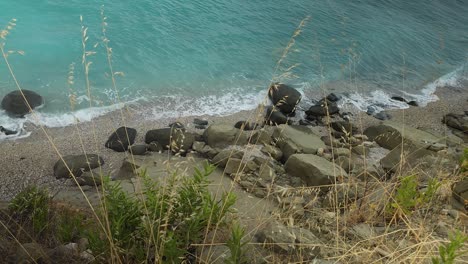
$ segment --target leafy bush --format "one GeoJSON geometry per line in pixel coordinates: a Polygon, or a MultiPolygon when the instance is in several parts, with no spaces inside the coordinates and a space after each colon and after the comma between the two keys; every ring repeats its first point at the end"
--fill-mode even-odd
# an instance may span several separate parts
{"type": "Polygon", "coordinates": [[[25,224],[31,223],[34,235],[38,236],[46,230],[48,225],[49,211],[49,204],[50,200],[48,192],[46,190],[37,188],[36,186],[32,186],[27,188],[21,192],[10,202],[9,207],[13,217],[17,217],[19,221],[25,224]]]}
{"type": "Polygon", "coordinates": [[[460,252],[460,250],[464,245],[464,243],[468,240],[468,236],[459,231],[457,231],[449,236],[450,242],[445,245],[441,245],[439,248],[439,257],[432,257],[432,264],[453,264],[456,258],[465,254],[467,252],[460,252]]]}
{"type": "Polygon", "coordinates": [[[109,239],[111,243],[103,243],[104,234],[89,233],[89,239],[93,252],[101,252],[104,257],[114,256],[127,262],[138,262],[179,263],[188,258],[194,253],[193,243],[198,243],[202,242],[205,232],[224,222],[227,214],[236,201],[236,197],[231,193],[226,193],[219,200],[212,196],[207,187],[209,183],[208,177],[216,167],[206,164],[203,171],[196,169],[192,177],[183,176],[176,172],[171,175],[165,184],[161,184],[149,178],[144,170],[141,175],[144,185],[143,196],[129,196],[120,186],[105,180],[104,185],[105,193],[103,199],[103,222],[108,223],[109,239]]]}
{"type": "Polygon", "coordinates": [[[227,242],[227,246],[230,250],[230,256],[226,261],[227,264],[237,264],[248,263],[244,255],[245,251],[245,249],[244,249],[247,244],[247,242],[242,240],[245,234],[245,229],[240,226],[240,225],[237,224],[232,227],[231,232],[231,236],[229,240],[227,242]]]}

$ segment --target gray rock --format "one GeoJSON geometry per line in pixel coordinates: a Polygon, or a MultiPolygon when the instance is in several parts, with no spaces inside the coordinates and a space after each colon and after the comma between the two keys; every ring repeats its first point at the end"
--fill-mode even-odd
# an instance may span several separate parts
{"type": "Polygon", "coordinates": [[[287,227],[277,222],[273,222],[269,224],[261,231],[257,234],[257,238],[260,243],[266,243],[272,247],[277,252],[283,254],[297,255],[298,254],[305,259],[313,259],[319,256],[321,249],[320,247],[323,243],[313,234],[307,229],[296,227],[287,227]]]}
{"type": "Polygon", "coordinates": [[[96,173],[86,172],[81,175],[81,176],[76,178],[78,184],[82,186],[100,186],[102,183],[101,176],[96,173]]]}
{"type": "Polygon", "coordinates": [[[185,153],[191,148],[193,143],[195,140],[195,135],[191,133],[187,132],[183,129],[175,128],[163,128],[151,130],[146,133],[145,139],[145,143],[149,144],[153,142],[157,142],[165,149],[171,149],[172,152],[176,152],[185,153]]]}
{"type": "Polygon", "coordinates": [[[1,102],[1,108],[5,110],[8,115],[15,117],[22,117],[30,112],[28,105],[33,109],[44,104],[44,99],[40,95],[33,91],[23,89],[22,92],[24,94],[25,100],[19,90],[13,91],[5,95],[1,102]]]}
{"type": "Polygon", "coordinates": [[[136,129],[127,127],[119,127],[118,129],[111,134],[105,144],[105,147],[108,148],[112,149],[115,151],[119,152],[123,152],[127,150],[129,146],[133,144],[135,141],[136,136],[137,132],[136,129]]]}
{"type": "Polygon", "coordinates": [[[350,149],[346,148],[334,148],[333,150],[333,154],[334,158],[342,157],[342,156],[346,157],[350,157],[351,153],[350,149]]]}
{"type": "Polygon", "coordinates": [[[129,148],[129,152],[134,155],[146,155],[148,150],[147,147],[147,145],[141,144],[136,144],[138,145],[133,145],[129,148]]]}
{"type": "Polygon", "coordinates": [[[455,129],[459,130],[465,133],[468,133],[468,116],[466,115],[460,115],[452,113],[446,114],[443,118],[442,122],[448,126],[455,129]]]}
{"type": "Polygon", "coordinates": [[[327,100],[322,100],[317,104],[312,106],[306,111],[304,112],[309,116],[322,116],[333,115],[339,113],[339,108],[336,102],[334,102],[327,100]]]}
{"type": "Polygon", "coordinates": [[[224,171],[227,174],[235,174],[240,173],[244,171],[246,167],[246,164],[241,161],[243,160],[235,158],[231,158],[227,161],[224,171]]]}
{"type": "Polygon", "coordinates": [[[290,124],[293,122],[283,113],[273,106],[269,106],[267,109],[265,119],[267,122],[267,124],[273,125],[290,124]]]}
{"type": "Polygon", "coordinates": [[[288,160],[285,165],[285,169],[287,173],[291,175],[296,177],[300,177],[308,186],[317,186],[328,185],[334,183],[340,177],[348,177],[347,173],[341,168],[335,164],[321,157],[315,155],[309,154],[293,154],[288,160]]]}
{"type": "Polygon", "coordinates": [[[229,145],[243,145],[247,143],[248,139],[247,133],[240,130],[229,125],[222,125],[214,124],[216,125],[211,125],[204,131],[203,136],[204,140],[209,146],[214,147],[221,147],[219,148],[225,147],[229,145]]]}
{"type": "Polygon", "coordinates": [[[354,168],[354,164],[352,163],[348,157],[344,156],[340,156],[335,159],[335,164],[337,164],[338,165],[348,173],[354,168]]]}
{"type": "Polygon", "coordinates": [[[275,160],[280,161],[283,155],[283,154],[281,150],[280,149],[270,145],[266,145],[262,147],[261,151],[275,160]]]}
{"type": "Polygon", "coordinates": [[[260,144],[267,145],[271,144],[272,140],[272,136],[271,138],[272,133],[263,128],[263,129],[258,130],[253,134],[251,142],[253,144],[260,144]]]}
{"type": "Polygon", "coordinates": [[[223,168],[227,166],[226,165],[229,159],[242,159],[244,155],[244,152],[232,149],[225,149],[221,151],[220,151],[211,161],[213,164],[223,168]]]}
{"type": "Polygon", "coordinates": [[[161,152],[165,149],[157,142],[150,142],[152,143],[148,144],[148,150],[152,152],[161,152]]]}
{"type": "Polygon", "coordinates": [[[452,194],[455,200],[456,200],[462,204],[465,208],[465,210],[468,210],[468,178],[464,178],[464,179],[454,184],[452,194]]]}
{"type": "Polygon", "coordinates": [[[246,131],[255,130],[261,127],[262,125],[258,123],[254,122],[243,121],[239,121],[233,126],[238,129],[242,129],[246,131]]]}
{"type": "Polygon", "coordinates": [[[417,165],[421,166],[424,164],[419,164],[421,160],[427,156],[435,156],[436,154],[435,152],[425,149],[415,149],[411,143],[406,143],[400,145],[396,147],[391,151],[383,158],[379,161],[382,167],[385,171],[397,172],[400,168],[407,169],[411,168],[417,165]],[[404,162],[401,164],[399,163],[404,162]]]}
{"type": "Polygon", "coordinates": [[[63,157],[63,161],[60,159],[55,163],[54,168],[54,176],[57,178],[66,178],[70,177],[70,173],[66,166],[67,164],[72,174],[76,177],[81,176],[83,172],[88,171],[103,165],[104,161],[101,157],[95,154],[84,154],[82,155],[69,155],[63,157]]]}
{"type": "Polygon", "coordinates": [[[273,138],[277,141],[277,145],[281,150],[283,152],[283,156],[282,160],[285,161],[292,155],[296,153],[315,154],[319,148],[325,148],[324,142],[308,128],[303,126],[297,126],[279,125],[275,130],[273,134],[273,138]]]}
{"type": "Polygon", "coordinates": [[[271,85],[269,89],[268,95],[272,102],[282,113],[286,114],[290,114],[295,111],[297,106],[301,100],[301,94],[295,89],[291,87],[284,84],[278,83],[274,83],[276,84],[271,85]]]}
{"type": "Polygon", "coordinates": [[[197,153],[202,153],[204,146],[205,148],[206,143],[204,142],[199,141],[195,141],[192,146],[192,148],[193,150],[199,152],[197,153]]]}

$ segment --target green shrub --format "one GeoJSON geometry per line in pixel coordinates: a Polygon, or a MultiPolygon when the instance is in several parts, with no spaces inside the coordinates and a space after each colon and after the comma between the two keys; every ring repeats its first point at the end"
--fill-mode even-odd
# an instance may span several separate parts
{"type": "Polygon", "coordinates": [[[460,249],[463,248],[464,244],[468,239],[468,236],[459,231],[457,231],[449,236],[450,242],[445,245],[441,245],[439,248],[439,257],[432,257],[432,264],[451,264],[455,263],[456,258],[466,254],[466,252],[460,252],[460,249]]]}
{"type": "Polygon", "coordinates": [[[25,225],[31,224],[33,229],[34,235],[39,236],[46,230],[48,225],[49,211],[50,210],[49,205],[50,200],[48,192],[44,189],[40,189],[35,186],[32,186],[27,188],[14,197],[14,198],[9,205],[9,209],[13,216],[19,218],[18,220],[25,225]]]}
{"type": "Polygon", "coordinates": [[[192,177],[187,177],[175,172],[168,178],[166,183],[162,184],[149,178],[144,170],[140,175],[145,189],[142,196],[129,196],[120,186],[105,180],[104,185],[105,192],[103,198],[103,203],[105,210],[102,215],[102,219],[107,222],[112,244],[102,242],[103,234],[90,233],[89,238],[93,252],[101,252],[105,258],[117,254],[119,259],[129,262],[137,262],[154,261],[160,263],[180,263],[194,251],[192,244],[202,242],[206,231],[211,229],[225,221],[226,215],[234,204],[236,199],[232,193],[226,193],[219,200],[212,196],[208,189],[209,182],[208,177],[216,167],[206,164],[203,171],[196,169],[192,177]]]}
{"type": "Polygon", "coordinates": [[[81,237],[85,228],[85,219],[84,215],[83,215],[78,212],[67,210],[60,210],[56,215],[57,220],[56,221],[56,237],[60,243],[64,243],[71,242],[81,237]]]}
{"type": "Polygon", "coordinates": [[[225,263],[228,264],[238,264],[247,263],[247,261],[244,254],[245,253],[245,249],[244,249],[247,244],[247,242],[242,240],[245,234],[245,229],[240,226],[239,224],[236,224],[232,227],[231,232],[231,236],[226,245],[230,250],[230,255],[228,259],[226,259],[225,263]]]}

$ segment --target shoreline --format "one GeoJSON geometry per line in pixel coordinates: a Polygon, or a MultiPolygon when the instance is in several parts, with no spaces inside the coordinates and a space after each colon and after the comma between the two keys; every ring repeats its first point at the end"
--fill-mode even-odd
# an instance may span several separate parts
{"type": "MultiPolygon", "coordinates": [[[[0,188],[0,200],[9,200],[26,186],[34,184],[49,188],[52,194],[58,191],[68,187],[65,180],[57,180],[53,175],[53,166],[59,158],[56,151],[40,128],[30,124],[25,124],[25,127],[35,127],[30,136],[25,138],[0,142],[0,154],[3,158],[0,168],[1,183],[0,188]]],[[[112,132],[117,128],[124,125],[121,118],[121,111],[117,110],[86,122],[65,127],[53,128],[45,128],[61,155],[83,154],[83,152],[98,154],[104,157],[105,163],[102,168],[104,173],[114,175],[120,168],[122,160],[130,154],[126,152],[118,152],[105,148],[104,144],[112,132]]],[[[451,134],[450,129],[441,122],[443,115],[451,112],[461,113],[468,108],[468,89],[449,87],[439,87],[435,94],[439,97],[438,101],[430,103],[424,107],[411,107],[407,109],[387,110],[393,121],[401,123],[430,132],[439,136],[445,136],[451,134]]],[[[217,123],[224,123],[234,125],[237,121],[246,120],[256,110],[242,111],[226,116],[190,116],[175,118],[163,118],[155,120],[147,120],[144,110],[139,107],[129,106],[126,119],[125,125],[137,129],[137,137],[135,143],[142,143],[147,130],[166,127],[171,123],[177,121],[185,125],[187,129],[196,131],[192,122],[194,118],[208,119],[210,124],[217,123]]],[[[375,118],[351,107],[342,109],[353,113],[351,121],[360,125],[362,129],[381,122],[375,118]]]]}

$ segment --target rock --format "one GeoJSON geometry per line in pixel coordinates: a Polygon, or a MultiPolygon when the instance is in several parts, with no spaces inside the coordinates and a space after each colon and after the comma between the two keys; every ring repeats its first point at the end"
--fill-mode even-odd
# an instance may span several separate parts
{"type": "Polygon", "coordinates": [[[340,156],[335,159],[335,164],[337,164],[338,165],[348,173],[354,168],[354,164],[350,161],[349,157],[344,156],[340,156]]]}
{"type": "Polygon", "coordinates": [[[50,259],[49,259],[41,245],[37,243],[25,243],[19,246],[18,246],[16,251],[15,258],[15,263],[44,263],[42,262],[49,263],[50,261],[50,259]]]}
{"type": "Polygon", "coordinates": [[[435,152],[425,149],[415,149],[413,144],[403,143],[405,144],[401,144],[388,153],[385,157],[380,160],[380,164],[385,171],[397,172],[401,167],[412,168],[417,165],[420,166],[425,166],[420,163],[421,159],[427,156],[435,156],[436,154],[435,152]],[[400,164],[403,160],[404,164],[400,164]]]}
{"type": "Polygon", "coordinates": [[[266,115],[266,121],[271,125],[290,124],[291,122],[287,116],[281,112],[275,107],[270,106],[267,108],[266,115]]]}
{"type": "Polygon", "coordinates": [[[229,125],[223,125],[213,124],[208,127],[204,132],[203,136],[205,141],[209,146],[214,147],[221,147],[219,148],[225,147],[229,145],[243,145],[248,142],[248,138],[247,133],[245,133],[240,130],[229,125]]]}
{"type": "Polygon", "coordinates": [[[258,174],[259,177],[267,182],[273,182],[277,175],[274,169],[269,166],[271,165],[264,163],[266,164],[262,164],[259,169],[258,174]]]}
{"type": "Polygon", "coordinates": [[[242,129],[246,131],[254,130],[261,127],[261,125],[257,123],[253,123],[246,121],[238,121],[234,126],[235,128],[242,129]]]}
{"type": "Polygon", "coordinates": [[[195,141],[192,146],[192,149],[197,152],[200,153],[202,153],[204,146],[205,148],[206,143],[204,142],[199,141],[195,141]]]}
{"type": "Polygon", "coordinates": [[[195,139],[195,135],[191,133],[186,132],[182,129],[170,128],[163,128],[151,130],[146,133],[145,139],[145,143],[149,144],[153,142],[157,142],[159,144],[165,149],[171,149],[172,152],[176,152],[185,153],[191,148],[193,143],[195,139]]]}
{"type": "Polygon", "coordinates": [[[245,163],[243,163],[241,159],[231,157],[231,158],[228,159],[224,170],[224,173],[229,174],[235,174],[239,173],[244,172],[246,167],[245,163]]]}
{"type": "Polygon", "coordinates": [[[343,156],[345,157],[349,157],[351,156],[351,152],[350,149],[344,148],[336,148],[334,149],[333,150],[333,157],[336,158],[343,156]]]}
{"type": "Polygon", "coordinates": [[[330,125],[335,131],[341,132],[352,135],[357,134],[357,127],[353,124],[348,121],[333,121],[335,122],[331,122],[330,125]]]}
{"type": "Polygon", "coordinates": [[[105,147],[108,148],[115,150],[113,151],[122,152],[123,152],[129,149],[127,148],[135,142],[136,135],[137,133],[136,129],[132,128],[124,127],[119,127],[118,129],[111,134],[105,144],[105,147]]]}
{"type": "Polygon", "coordinates": [[[313,259],[319,256],[321,249],[319,245],[324,244],[316,236],[306,229],[298,227],[287,227],[277,222],[271,222],[264,229],[257,234],[257,238],[260,243],[266,243],[266,245],[270,245],[275,251],[282,254],[295,255],[301,254],[300,255],[304,260],[313,259]]]}
{"type": "Polygon", "coordinates": [[[341,100],[342,96],[340,95],[336,95],[335,93],[331,93],[325,98],[328,100],[332,102],[336,102],[340,100],[341,100]]]}
{"type": "Polygon", "coordinates": [[[79,253],[79,247],[77,243],[71,243],[64,245],[60,245],[52,250],[49,254],[49,255],[55,259],[61,259],[65,258],[70,259],[74,256],[78,255],[79,253]]]}
{"type": "Polygon", "coordinates": [[[221,151],[210,161],[213,163],[213,164],[223,168],[227,166],[226,165],[229,159],[242,159],[244,155],[244,152],[236,150],[230,149],[225,149],[221,151]]]}
{"type": "Polygon", "coordinates": [[[444,141],[443,137],[438,137],[434,135],[427,132],[394,122],[389,121],[385,121],[379,125],[369,127],[363,132],[370,140],[374,141],[382,147],[391,150],[400,145],[404,141],[405,143],[409,143],[414,146],[415,149],[422,148],[426,149],[430,146],[444,141]]]}
{"type": "Polygon", "coordinates": [[[129,148],[129,152],[134,155],[146,155],[147,153],[147,145],[141,144],[136,144],[138,145],[133,145],[129,148]]]}
{"type": "Polygon", "coordinates": [[[197,129],[201,129],[202,130],[206,129],[206,126],[200,125],[195,125],[196,130],[197,129]]]}
{"type": "Polygon", "coordinates": [[[338,166],[321,157],[315,155],[309,154],[293,154],[288,160],[285,165],[285,169],[287,173],[291,175],[296,177],[300,177],[308,186],[317,186],[328,185],[333,183],[337,181],[339,177],[343,176],[344,177],[348,176],[346,172],[338,166]]]}
{"type": "Polygon", "coordinates": [[[411,100],[413,101],[410,101],[409,100],[408,105],[416,107],[420,106],[419,105],[419,103],[417,101],[411,100]]]}
{"type": "Polygon", "coordinates": [[[2,126],[0,126],[0,132],[5,134],[6,135],[13,135],[18,133],[18,131],[15,131],[7,129],[2,126]]]}
{"type": "Polygon", "coordinates": [[[299,125],[306,126],[316,126],[318,125],[317,121],[313,121],[306,119],[302,119],[300,120],[299,121],[299,125]]]}
{"type": "Polygon", "coordinates": [[[185,126],[180,122],[176,121],[177,122],[174,122],[168,125],[168,127],[174,129],[178,129],[185,130],[185,126]]]}
{"type": "Polygon", "coordinates": [[[86,264],[87,263],[94,263],[95,259],[95,257],[91,254],[89,250],[88,250],[81,252],[79,255],[80,259],[84,260],[86,264]]]}
{"type": "Polygon", "coordinates": [[[134,177],[138,176],[138,170],[141,166],[143,160],[139,160],[143,157],[135,157],[137,156],[133,157],[125,158],[123,161],[119,171],[116,177],[116,179],[130,179],[134,177]]]}
{"type": "Polygon", "coordinates": [[[431,145],[426,149],[436,152],[447,149],[447,145],[445,144],[439,143],[435,143],[431,145]]]}
{"type": "Polygon", "coordinates": [[[19,90],[16,90],[11,92],[4,96],[3,100],[1,102],[1,107],[5,110],[8,115],[15,117],[23,117],[30,112],[28,105],[33,109],[40,106],[44,104],[44,100],[40,95],[33,91],[27,90],[21,90],[24,95],[25,99],[19,90]]]}
{"type": "Polygon", "coordinates": [[[99,156],[95,154],[84,154],[82,155],[72,155],[64,156],[63,159],[65,163],[60,159],[55,163],[54,168],[54,176],[57,178],[67,178],[71,176],[66,166],[67,164],[71,171],[74,176],[77,177],[81,176],[84,171],[89,171],[100,166],[104,165],[104,160],[99,156]]]}
{"type": "Polygon", "coordinates": [[[271,85],[268,93],[269,97],[274,105],[283,113],[287,115],[296,111],[296,107],[299,103],[301,99],[301,94],[295,89],[291,87],[284,84],[276,83],[271,85]]]}
{"type": "Polygon", "coordinates": [[[391,99],[394,100],[406,103],[408,102],[406,99],[400,96],[392,96],[391,99]]]}
{"type": "Polygon", "coordinates": [[[359,146],[355,146],[351,148],[352,152],[358,155],[362,155],[361,156],[366,154],[367,152],[368,154],[368,148],[366,146],[362,145],[357,145],[359,146]]]}
{"type": "Polygon", "coordinates": [[[325,144],[325,145],[330,146],[336,148],[343,146],[343,144],[337,139],[333,137],[327,136],[322,136],[321,139],[325,144]]]}
{"type": "Polygon", "coordinates": [[[466,135],[468,132],[468,117],[465,115],[459,115],[452,113],[446,114],[443,118],[442,122],[448,126],[455,129],[459,130],[465,133],[466,135]]]}
{"type": "Polygon", "coordinates": [[[325,145],[323,141],[309,129],[307,127],[299,126],[295,126],[281,125],[276,127],[272,137],[277,141],[277,145],[283,153],[282,161],[286,161],[290,156],[296,153],[315,154],[319,148],[325,148],[325,145]]]}
{"type": "Polygon", "coordinates": [[[334,102],[326,100],[324,100],[318,103],[321,103],[310,107],[305,113],[309,116],[322,116],[333,115],[339,113],[339,110],[338,105],[334,102]]]}
{"type": "Polygon", "coordinates": [[[376,119],[383,120],[387,120],[391,119],[391,115],[389,114],[385,111],[382,111],[378,113],[373,115],[376,119]]]}
{"type": "Polygon", "coordinates": [[[200,153],[206,156],[211,159],[212,159],[220,152],[216,149],[214,149],[209,146],[210,145],[205,145],[200,153]]]}
{"type": "Polygon", "coordinates": [[[86,172],[81,175],[81,176],[76,178],[77,183],[81,186],[100,186],[102,183],[101,175],[100,177],[97,173],[86,172]]]}
{"type": "Polygon", "coordinates": [[[161,152],[165,149],[157,142],[151,142],[148,146],[148,150],[152,152],[161,152]]]}
{"type": "Polygon", "coordinates": [[[194,118],[193,123],[196,125],[203,126],[207,126],[208,124],[208,120],[201,119],[197,118],[194,118]]]}
{"type": "Polygon", "coordinates": [[[271,144],[272,140],[272,133],[264,128],[261,129],[256,131],[255,132],[252,137],[251,143],[254,144],[260,144],[267,145],[271,144]]]}
{"type": "Polygon", "coordinates": [[[456,200],[462,204],[465,208],[465,210],[468,210],[468,178],[464,178],[464,179],[454,184],[452,195],[454,198],[456,200]]]}
{"type": "Polygon", "coordinates": [[[283,155],[283,154],[281,150],[280,149],[270,145],[266,145],[262,147],[261,151],[269,156],[275,160],[280,161],[283,155]]]}

